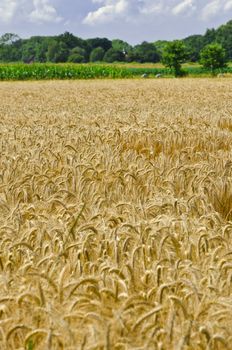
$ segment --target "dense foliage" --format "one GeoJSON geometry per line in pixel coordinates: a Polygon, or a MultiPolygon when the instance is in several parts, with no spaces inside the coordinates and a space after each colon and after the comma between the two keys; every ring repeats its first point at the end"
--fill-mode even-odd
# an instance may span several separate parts
{"type": "MultiPolygon", "coordinates": [[[[38,62],[42,63],[47,62],[59,63],[66,62],[81,63],[101,61],[108,62],[141,62],[139,63],[149,62],[153,63],[161,61],[165,48],[169,42],[159,40],[152,43],[144,42],[138,45],[132,46],[126,42],[119,39],[111,40],[104,38],[95,38],[84,40],[66,31],[64,34],[53,36],[34,36],[28,39],[21,39],[17,34],[7,33],[0,37],[0,62],[23,62],[25,63],[38,62]]],[[[204,35],[192,35],[182,40],[187,50],[187,60],[194,62],[199,61],[202,49],[209,44],[216,43],[220,44],[225,50],[225,55],[228,60],[232,60],[232,20],[226,24],[221,26],[217,29],[208,29],[204,35]]]]}
{"type": "Polygon", "coordinates": [[[201,52],[201,63],[205,68],[209,68],[211,70],[212,74],[215,74],[216,69],[223,67],[225,67],[226,63],[226,56],[225,51],[221,45],[216,43],[214,44],[210,44],[204,47],[202,51],[201,52]]]}
{"type": "Polygon", "coordinates": [[[175,76],[180,76],[182,72],[181,69],[181,64],[184,63],[187,58],[187,53],[186,48],[183,42],[178,40],[173,41],[167,44],[166,45],[163,50],[162,61],[164,65],[168,67],[173,69],[174,71],[175,76]]]}

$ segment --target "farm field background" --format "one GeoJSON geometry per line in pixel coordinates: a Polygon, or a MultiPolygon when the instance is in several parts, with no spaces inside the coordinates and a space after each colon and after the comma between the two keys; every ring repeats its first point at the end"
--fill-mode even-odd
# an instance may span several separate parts
{"type": "Polygon", "coordinates": [[[0,349],[5,350],[63,349],[68,350],[84,349],[93,350],[105,349],[130,350],[154,349],[171,350],[231,349],[232,333],[231,269],[232,265],[232,152],[232,85],[230,79],[167,79],[162,80],[116,80],[25,82],[4,82],[0,84],[0,132],[1,136],[0,153],[0,349]]]}
{"type": "MultiPolygon", "coordinates": [[[[174,72],[171,68],[166,68],[160,64],[118,64],[120,63],[112,64],[66,64],[40,63],[27,64],[19,63],[13,63],[11,64],[0,64],[0,81],[7,81],[11,80],[15,81],[19,80],[48,80],[55,79],[59,80],[84,79],[104,79],[108,78],[112,79],[131,78],[140,78],[144,73],[148,77],[155,78],[158,74],[165,78],[174,76],[174,72]]],[[[211,70],[202,67],[197,64],[184,64],[182,72],[184,76],[193,77],[210,77],[212,74],[211,70]]],[[[226,67],[221,69],[215,70],[214,75],[222,74],[226,77],[231,77],[232,71],[231,64],[226,67]]]]}

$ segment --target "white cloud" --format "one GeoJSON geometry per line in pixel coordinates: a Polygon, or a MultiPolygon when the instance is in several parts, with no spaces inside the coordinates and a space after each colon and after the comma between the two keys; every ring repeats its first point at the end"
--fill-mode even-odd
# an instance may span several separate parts
{"type": "Polygon", "coordinates": [[[59,22],[62,18],[58,14],[55,6],[51,4],[51,0],[0,0],[0,22],[10,23],[16,20],[28,21],[41,23],[48,22],[54,23],[55,22],[59,22]]]}
{"type": "Polygon", "coordinates": [[[220,14],[226,14],[230,11],[232,10],[232,0],[212,0],[204,6],[201,13],[201,18],[206,21],[210,20],[212,18],[216,17],[220,14]]]}
{"type": "Polygon", "coordinates": [[[169,6],[166,4],[170,1],[164,0],[156,0],[158,1],[150,0],[92,0],[92,3],[99,4],[99,8],[97,10],[89,12],[85,18],[83,22],[86,24],[93,24],[109,22],[109,21],[121,19],[131,20],[134,21],[137,17],[148,16],[163,13],[169,10],[169,6]]]}
{"type": "Polygon", "coordinates": [[[137,18],[145,18],[160,14],[170,16],[178,16],[183,17],[196,15],[196,18],[208,21],[212,18],[220,15],[220,13],[226,15],[230,10],[232,13],[232,0],[91,0],[94,5],[98,4],[98,8],[94,11],[90,11],[84,19],[83,23],[92,25],[111,21],[124,19],[133,21],[137,18]]]}
{"type": "Polygon", "coordinates": [[[17,10],[18,5],[16,0],[3,0],[1,1],[0,2],[0,20],[6,23],[11,21],[13,18],[17,10]]]}
{"type": "Polygon", "coordinates": [[[144,0],[139,3],[138,9],[140,14],[148,15],[152,14],[156,15],[155,14],[165,13],[163,12],[168,11],[168,7],[165,6],[164,1],[155,1],[155,2],[152,0],[144,0]]]}
{"type": "Polygon", "coordinates": [[[99,4],[99,8],[97,10],[89,12],[85,18],[84,21],[85,24],[93,24],[102,23],[114,20],[125,18],[128,20],[134,20],[135,18],[139,18],[148,16],[149,17],[160,14],[165,15],[181,15],[185,16],[193,12],[197,9],[196,2],[198,0],[182,0],[180,3],[180,0],[92,0],[92,3],[99,4]]]}
{"type": "Polygon", "coordinates": [[[226,2],[224,6],[224,10],[227,11],[228,11],[232,10],[232,0],[230,0],[226,2]]]}
{"type": "Polygon", "coordinates": [[[88,14],[84,20],[83,22],[87,24],[92,24],[106,22],[113,20],[118,16],[124,16],[127,12],[129,5],[129,1],[127,0],[93,0],[93,3],[101,3],[104,5],[99,7],[96,11],[90,12],[88,14]]]}
{"type": "Polygon", "coordinates": [[[203,8],[202,12],[201,17],[203,20],[207,20],[216,15],[221,8],[221,0],[214,0],[210,2],[203,8]]]}
{"type": "Polygon", "coordinates": [[[33,22],[40,22],[38,23],[47,22],[59,22],[63,19],[57,13],[57,12],[54,6],[52,6],[49,2],[49,0],[33,0],[34,9],[32,11],[29,15],[29,19],[33,22]]]}
{"type": "Polygon", "coordinates": [[[175,15],[185,14],[188,15],[192,14],[196,9],[197,8],[195,2],[195,0],[183,0],[183,1],[179,3],[175,6],[173,7],[172,12],[175,15]]]}

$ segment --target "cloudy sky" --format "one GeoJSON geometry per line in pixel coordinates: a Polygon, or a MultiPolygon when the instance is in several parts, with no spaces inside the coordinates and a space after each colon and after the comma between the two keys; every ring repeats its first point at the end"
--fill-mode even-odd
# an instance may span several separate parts
{"type": "Polygon", "coordinates": [[[160,39],[171,39],[182,38],[191,34],[205,33],[206,28],[216,27],[232,18],[232,0],[64,0],[0,0],[0,34],[7,32],[17,33],[23,38],[35,35],[51,35],[58,34],[69,31],[76,35],[84,38],[100,36],[100,37],[119,38],[126,40],[132,44],[138,43],[144,40],[153,41],[160,39]]]}

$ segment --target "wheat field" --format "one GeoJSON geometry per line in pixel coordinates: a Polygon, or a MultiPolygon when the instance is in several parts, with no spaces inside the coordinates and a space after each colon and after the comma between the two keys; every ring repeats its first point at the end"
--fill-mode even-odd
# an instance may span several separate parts
{"type": "Polygon", "coordinates": [[[93,81],[8,82],[0,84],[0,153],[0,350],[153,350],[209,350],[232,349],[232,101],[232,79],[216,79],[189,79],[93,81]]]}

